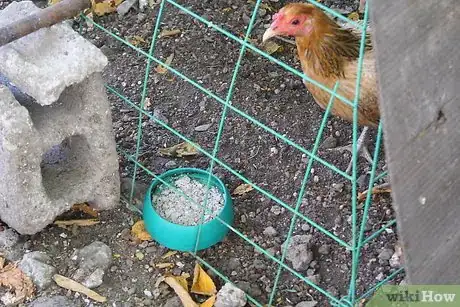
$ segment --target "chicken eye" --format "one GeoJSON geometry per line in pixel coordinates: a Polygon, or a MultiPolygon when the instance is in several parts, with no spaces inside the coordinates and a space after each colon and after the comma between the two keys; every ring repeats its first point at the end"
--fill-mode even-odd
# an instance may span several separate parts
{"type": "Polygon", "coordinates": [[[296,19],[292,21],[291,24],[294,25],[298,25],[299,24],[299,20],[296,19]]]}

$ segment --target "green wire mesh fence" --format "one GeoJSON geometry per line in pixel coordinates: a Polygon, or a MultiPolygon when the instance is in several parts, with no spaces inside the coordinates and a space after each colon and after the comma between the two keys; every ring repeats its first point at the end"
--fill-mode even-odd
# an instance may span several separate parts
{"type": "MultiPolygon", "coordinates": [[[[395,219],[389,222],[377,231],[366,237],[365,228],[371,203],[371,189],[369,189],[363,207],[358,209],[357,190],[357,145],[358,129],[357,120],[360,83],[363,60],[365,36],[368,18],[368,6],[366,6],[362,25],[347,18],[316,1],[308,0],[314,5],[324,10],[333,16],[347,22],[362,31],[360,54],[358,65],[358,75],[354,100],[350,101],[336,93],[339,83],[332,88],[328,88],[283,62],[270,55],[251,44],[250,38],[262,0],[256,2],[243,39],[218,26],[173,0],[161,0],[148,53],[83,15],[82,18],[110,36],[128,46],[147,59],[140,102],[136,103],[108,84],[107,90],[138,112],[137,138],[135,153],[122,152],[128,160],[132,162],[134,167],[130,199],[132,203],[137,172],[142,170],[191,201],[194,201],[180,190],[160,178],[139,161],[140,149],[142,145],[143,124],[144,118],[148,118],[180,139],[191,144],[202,154],[210,159],[208,170],[211,175],[217,164],[245,183],[250,185],[263,196],[275,202],[292,214],[287,236],[287,242],[282,249],[280,258],[275,257],[239,230],[217,218],[233,232],[271,260],[278,266],[268,302],[260,302],[248,295],[248,300],[255,306],[274,306],[282,272],[286,270],[327,297],[332,306],[354,306],[362,299],[372,294],[375,289],[389,281],[402,272],[402,268],[396,270],[383,280],[374,285],[369,285],[368,290],[359,296],[357,294],[356,283],[359,271],[361,251],[364,245],[395,224],[395,219]],[[296,76],[314,84],[330,94],[330,101],[325,111],[312,148],[309,150],[236,107],[231,103],[243,58],[248,50],[257,54],[280,66],[296,76]],[[301,185],[294,204],[288,204],[261,186],[256,184],[217,157],[226,120],[229,112],[233,112],[281,140],[309,157],[301,185]],[[234,67],[228,91],[225,97],[221,97],[155,56],[154,54],[162,18],[167,3],[240,45],[239,55],[234,67]],[[148,92],[148,82],[152,63],[164,66],[172,73],[195,87],[207,96],[212,98],[223,106],[215,141],[211,153],[151,113],[145,110],[144,106],[148,92]],[[348,295],[342,297],[337,297],[298,272],[285,263],[286,253],[298,219],[303,220],[331,239],[351,252],[351,273],[349,277],[348,295]],[[310,176],[313,163],[319,163],[351,182],[351,241],[347,242],[299,211],[310,176]],[[351,176],[318,156],[318,150],[331,108],[337,98],[353,107],[353,129],[352,133],[353,147],[351,176]]],[[[369,182],[370,188],[387,173],[376,176],[377,164],[382,137],[382,123],[379,124],[369,182]]],[[[208,262],[197,254],[195,248],[194,257],[226,282],[232,281],[208,262]]],[[[196,247],[200,239],[200,231],[197,232],[196,247]]],[[[207,181],[208,192],[211,180],[210,175],[207,181]]],[[[202,205],[206,211],[207,197],[202,205]]]]}

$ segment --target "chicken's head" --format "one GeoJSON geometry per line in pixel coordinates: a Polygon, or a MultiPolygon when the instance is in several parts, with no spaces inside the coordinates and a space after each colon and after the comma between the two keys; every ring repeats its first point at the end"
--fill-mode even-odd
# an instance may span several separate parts
{"type": "Polygon", "coordinates": [[[320,18],[321,11],[311,4],[301,3],[292,3],[285,6],[277,13],[272,16],[273,21],[270,27],[266,31],[263,36],[263,40],[264,42],[273,37],[278,36],[292,36],[296,37],[303,36],[309,36],[316,24],[318,18],[320,18]]]}

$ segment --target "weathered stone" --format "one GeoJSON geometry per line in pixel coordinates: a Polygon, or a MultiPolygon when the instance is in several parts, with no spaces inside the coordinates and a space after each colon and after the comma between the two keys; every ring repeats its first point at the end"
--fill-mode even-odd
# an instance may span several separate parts
{"type": "Polygon", "coordinates": [[[6,229],[0,232],[0,254],[4,257],[10,261],[17,261],[21,259],[22,255],[23,244],[20,243],[20,238],[18,234],[12,229],[6,229]]]}
{"type": "MultiPolygon", "coordinates": [[[[293,268],[298,271],[304,271],[308,269],[310,264],[313,259],[313,253],[311,250],[311,244],[310,242],[313,236],[309,235],[296,235],[291,237],[286,255],[286,259],[292,262],[293,268]]],[[[284,249],[287,242],[286,240],[282,245],[281,249],[284,249]]]]}
{"type": "Polygon", "coordinates": [[[246,295],[241,289],[237,288],[228,282],[218,291],[216,301],[214,307],[242,307],[246,305],[247,301],[246,295]]]}
{"type": "Polygon", "coordinates": [[[52,277],[56,272],[56,268],[51,265],[51,258],[44,253],[39,251],[36,251],[25,254],[23,258],[19,264],[19,268],[28,276],[29,276],[37,287],[41,290],[46,289],[52,282],[52,277]]]}
{"type": "MultiPolygon", "coordinates": [[[[4,76],[0,81],[0,166],[0,219],[21,234],[34,234],[43,229],[59,215],[68,210],[73,204],[87,202],[100,210],[112,208],[119,204],[120,188],[117,157],[109,103],[100,72],[107,63],[105,56],[94,46],[81,37],[66,24],[60,24],[33,33],[0,48],[0,71],[4,76]]],[[[38,10],[30,1],[12,3],[0,13],[0,26],[38,10]]]]}
{"type": "MultiPolygon", "coordinates": [[[[63,22],[50,27],[41,29],[6,45],[0,48],[0,71],[25,93],[31,96],[41,105],[49,105],[57,101],[61,95],[68,86],[82,82],[88,76],[96,72],[101,72],[107,64],[107,59],[98,48],[90,43],[71,28],[67,23],[63,22]]],[[[32,1],[23,1],[21,2],[13,2],[0,12],[0,27],[4,26],[40,10],[32,1]]]]}
{"type": "Polygon", "coordinates": [[[78,261],[78,268],[72,277],[75,280],[83,283],[87,288],[94,288],[99,286],[102,284],[105,271],[108,269],[112,262],[112,252],[109,246],[104,243],[99,241],[95,241],[81,249],[76,251],[71,258],[78,261]]]}

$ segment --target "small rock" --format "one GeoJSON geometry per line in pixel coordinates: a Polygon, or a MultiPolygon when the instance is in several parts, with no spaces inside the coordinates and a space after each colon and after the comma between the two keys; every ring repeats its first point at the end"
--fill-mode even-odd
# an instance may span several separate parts
{"type": "Polygon", "coordinates": [[[310,276],[308,277],[311,282],[316,285],[318,285],[319,284],[321,279],[319,274],[315,274],[317,275],[310,276]]]}
{"type": "Polygon", "coordinates": [[[81,283],[88,288],[92,289],[100,286],[103,282],[103,277],[105,273],[103,269],[98,268],[88,276],[88,277],[81,283]]]}
{"type": "Polygon", "coordinates": [[[317,306],[317,301],[302,301],[304,302],[300,302],[294,307],[313,307],[317,306]]]}
{"type": "Polygon", "coordinates": [[[280,215],[282,212],[282,208],[280,206],[276,205],[274,206],[272,206],[270,210],[274,215],[280,215]]]}
{"type": "Polygon", "coordinates": [[[56,268],[51,265],[51,258],[43,252],[37,251],[25,254],[23,258],[19,264],[19,268],[28,276],[29,276],[37,287],[41,290],[45,289],[51,285],[52,281],[52,277],[56,272],[56,268]]]}
{"type": "Polygon", "coordinates": [[[200,125],[196,127],[195,128],[194,130],[198,132],[204,132],[208,130],[211,126],[213,124],[202,124],[204,125],[200,125]]]}
{"type": "Polygon", "coordinates": [[[303,224],[302,223],[301,229],[304,231],[309,231],[311,228],[311,226],[307,223],[303,224]]]}
{"type": "Polygon", "coordinates": [[[176,167],[177,163],[176,161],[172,160],[169,161],[164,164],[165,168],[172,168],[176,167]]]}
{"type": "Polygon", "coordinates": [[[136,252],[135,255],[138,260],[142,261],[145,257],[145,255],[141,252],[136,252]]]}
{"type": "Polygon", "coordinates": [[[42,297],[38,298],[29,304],[28,307],[79,307],[83,306],[79,303],[74,302],[65,296],[54,296],[50,297],[42,297]]]}
{"type": "Polygon", "coordinates": [[[269,226],[265,228],[263,232],[264,235],[272,237],[276,236],[278,233],[276,229],[271,226],[269,226]]]}
{"type": "Polygon", "coordinates": [[[391,259],[393,252],[393,250],[389,249],[384,249],[379,253],[378,258],[379,259],[385,261],[387,261],[391,259]]]}
{"type": "Polygon", "coordinates": [[[332,189],[337,192],[342,192],[344,187],[344,184],[342,183],[333,183],[332,185],[332,189]]]}
{"type": "Polygon", "coordinates": [[[177,296],[173,296],[167,300],[163,306],[164,307],[181,307],[184,305],[180,302],[182,301],[177,296]]]}
{"type": "Polygon", "coordinates": [[[144,295],[149,298],[152,298],[153,296],[152,292],[148,290],[144,290],[144,295]]]}
{"type": "Polygon", "coordinates": [[[108,269],[112,262],[112,252],[109,246],[104,243],[99,241],[96,241],[75,252],[72,258],[76,258],[78,262],[78,268],[71,278],[77,281],[82,282],[90,278],[95,280],[87,280],[89,284],[93,283],[97,279],[103,279],[104,272],[108,269]],[[99,270],[99,273],[94,271],[99,270]],[[91,277],[92,274],[96,274],[94,275],[91,277]]]}
{"type": "Polygon", "coordinates": [[[227,268],[232,271],[237,270],[240,268],[241,268],[241,263],[239,259],[235,258],[230,258],[227,264],[227,268]]]}
{"type": "Polygon", "coordinates": [[[147,15],[143,13],[139,13],[137,17],[137,21],[140,23],[142,23],[147,17],[147,15]]]}
{"type": "Polygon", "coordinates": [[[319,176],[315,175],[313,178],[313,181],[316,183],[320,182],[319,181],[319,176]]]}
{"type": "Polygon", "coordinates": [[[330,246],[327,244],[323,244],[325,245],[321,245],[318,249],[318,252],[323,255],[328,255],[330,252],[330,246]]]}
{"type": "Polygon", "coordinates": [[[337,147],[337,139],[335,137],[331,136],[330,136],[325,139],[324,140],[320,146],[321,149],[329,149],[337,147]]]}
{"type": "Polygon", "coordinates": [[[367,174],[363,174],[359,176],[357,180],[358,186],[361,189],[367,189],[368,185],[368,179],[367,174]]]}
{"type": "MultiPolygon", "coordinates": [[[[295,270],[304,271],[308,269],[310,264],[313,259],[313,254],[311,250],[311,246],[310,242],[313,236],[310,235],[297,235],[292,237],[286,253],[286,259],[292,262],[293,267],[295,270]]],[[[285,241],[282,246],[283,251],[287,242],[285,241]]]]}
{"type": "Polygon", "coordinates": [[[117,8],[117,12],[119,16],[119,17],[123,17],[134,5],[137,1],[138,0],[125,0],[127,1],[123,1],[117,8]]]}
{"type": "Polygon", "coordinates": [[[377,282],[378,281],[382,281],[385,277],[383,273],[384,272],[380,272],[376,277],[377,282]]]}
{"type": "Polygon", "coordinates": [[[315,269],[308,269],[307,272],[307,276],[310,277],[314,275],[315,275],[315,269]]]}
{"type": "Polygon", "coordinates": [[[141,12],[145,12],[144,11],[148,4],[148,0],[139,0],[139,9],[141,12]]]}
{"type": "Polygon", "coordinates": [[[258,270],[262,270],[266,269],[266,265],[265,264],[262,260],[258,259],[255,259],[253,263],[253,265],[254,269],[258,270]]]}
{"type": "Polygon", "coordinates": [[[237,288],[230,283],[227,283],[218,291],[216,301],[214,307],[242,307],[246,305],[247,301],[246,295],[241,289],[237,288]]]}
{"type": "Polygon", "coordinates": [[[337,289],[338,288],[333,287],[329,287],[327,290],[329,293],[336,297],[339,296],[340,293],[339,292],[337,289]]]}

